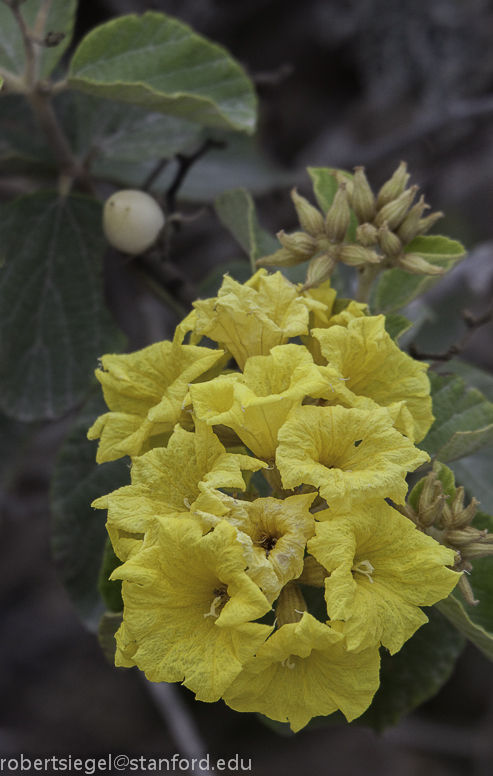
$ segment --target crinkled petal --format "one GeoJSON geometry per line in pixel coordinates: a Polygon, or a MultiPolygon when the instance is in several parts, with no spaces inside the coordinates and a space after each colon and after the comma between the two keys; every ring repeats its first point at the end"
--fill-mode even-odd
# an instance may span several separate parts
{"type": "Polygon", "coordinates": [[[224,521],[204,537],[197,522],[186,520],[162,522],[152,545],[141,550],[113,573],[112,579],[123,579],[124,625],[117,636],[121,654],[128,650],[128,633],[137,647],[131,658],[151,681],[181,681],[196,693],[199,700],[211,702],[217,700],[241,670],[242,666],[251,659],[272,629],[249,621],[262,617],[270,608],[269,602],[244,571],[245,563],[235,529],[224,521]]]}
{"type": "Polygon", "coordinates": [[[369,705],[379,685],[379,655],[377,647],[357,653],[347,652],[342,634],[305,613],[299,623],[285,625],[275,632],[259,649],[256,656],[243,670],[223,695],[225,702],[235,710],[261,713],[272,719],[290,723],[294,733],[304,727],[313,716],[326,715],[340,709],[349,721],[361,715],[369,705]]]}
{"type": "Polygon", "coordinates": [[[345,633],[348,649],[358,651],[381,643],[393,653],[397,652],[421,625],[428,621],[419,606],[430,606],[448,595],[458,582],[460,575],[446,566],[453,566],[455,553],[418,530],[413,523],[381,500],[355,505],[351,509],[338,512],[327,510],[316,527],[316,537],[309,541],[308,549],[331,574],[325,579],[327,608],[330,619],[346,621],[345,633]]]}
{"type": "Polygon", "coordinates": [[[388,409],[376,409],[369,411],[339,407],[326,407],[303,406],[292,410],[286,422],[279,432],[279,446],[275,457],[285,489],[294,488],[304,483],[318,488],[330,507],[338,508],[376,497],[390,497],[397,503],[403,503],[407,492],[405,475],[429,459],[426,453],[414,447],[411,442],[392,427],[393,421],[388,409]]]}
{"type": "MultiPolygon", "coordinates": [[[[365,408],[365,399],[369,398],[378,405],[386,407],[403,401],[413,420],[413,426],[409,434],[408,414],[401,412],[395,420],[396,429],[410,436],[411,441],[421,442],[433,422],[429,381],[426,373],[428,365],[415,360],[400,350],[385,330],[385,317],[381,316],[354,318],[347,326],[335,326],[325,329],[314,329],[311,334],[320,342],[321,352],[331,366],[339,370],[345,380],[334,385],[337,397],[341,398],[347,406],[365,408]]],[[[334,396],[328,393],[324,398],[334,402],[334,396]]]]}

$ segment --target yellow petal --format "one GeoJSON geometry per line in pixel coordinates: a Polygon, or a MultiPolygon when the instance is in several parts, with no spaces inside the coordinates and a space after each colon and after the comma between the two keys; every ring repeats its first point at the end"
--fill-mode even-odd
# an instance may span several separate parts
{"type": "MultiPolygon", "coordinates": [[[[321,351],[329,364],[339,370],[345,380],[334,385],[337,396],[348,406],[364,408],[368,405],[367,399],[384,408],[404,401],[408,414],[402,409],[395,419],[395,428],[411,437],[411,441],[421,442],[433,422],[429,382],[426,372],[429,365],[416,361],[400,350],[385,330],[385,316],[354,318],[346,327],[336,326],[326,329],[314,329],[311,334],[320,342],[321,351]],[[409,428],[409,414],[414,424],[409,428]]],[[[328,394],[323,397],[333,402],[333,397],[328,394]]]]}
{"type": "Polygon", "coordinates": [[[453,566],[455,553],[421,532],[407,519],[382,500],[366,502],[338,512],[327,510],[324,522],[316,524],[316,537],[308,542],[309,551],[331,574],[325,579],[327,607],[329,618],[346,621],[345,633],[348,649],[358,651],[381,643],[393,653],[397,652],[402,646],[427,619],[419,606],[429,606],[447,597],[461,576],[445,566],[453,566]]]}
{"type": "Polygon", "coordinates": [[[249,356],[268,355],[272,347],[286,343],[288,339],[308,332],[309,310],[325,307],[314,300],[301,296],[298,290],[279,272],[269,276],[265,270],[259,270],[250,282],[243,285],[226,276],[216,298],[194,302],[197,315],[196,332],[200,335],[205,335],[219,343],[230,351],[236,360],[242,371],[249,356]]]}
{"type": "Polygon", "coordinates": [[[298,577],[302,573],[304,554],[307,540],[314,535],[315,527],[314,519],[309,510],[315,494],[311,493],[289,497],[283,500],[272,498],[258,498],[251,502],[235,500],[231,505],[226,519],[239,531],[239,540],[243,546],[244,556],[248,565],[247,572],[271,602],[277,598],[282,587],[289,581],[298,577]]]}
{"type": "Polygon", "coordinates": [[[130,634],[137,647],[130,659],[144,672],[150,681],[181,681],[196,693],[199,700],[212,702],[218,699],[241,670],[242,666],[254,655],[272,629],[267,626],[251,622],[270,610],[269,602],[244,571],[245,563],[235,529],[225,521],[204,537],[197,522],[184,519],[160,524],[152,545],[141,550],[113,573],[112,579],[123,579],[124,625],[117,637],[121,652],[125,653],[125,637],[130,634]]]}
{"type": "Polygon", "coordinates": [[[101,417],[90,429],[88,435],[90,439],[101,437],[101,448],[98,454],[98,462],[113,460],[127,454],[135,457],[149,448],[147,441],[150,437],[171,430],[177,422],[189,423],[189,418],[182,407],[190,383],[205,373],[223,357],[223,352],[189,345],[178,345],[165,341],[150,346],[133,354],[103,356],[101,360],[103,370],[96,370],[96,376],[102,385],[106,403],[112,412],[101,417]]]}
{"type": "Polygon", "coordinates": [[[279,446],[275,457],[285,488],[290,489],[305,483],[318,488],[330,507],[337,508],[374,497],[390,497],[397,503],[403,503],[407,492],[406,474],[430,458],[392,427],[393,420],[387,409],[365,411],[340,407],[323,407],[303,406],[292,410],[286,422],[279,432],[279,446]]]}
{"type": "Polygon", "coordinates": [[[257,471],[266,465],[249,456],[227,453],[211,429],[198,421],[196,432],[187,432],[178,426],[171,437],[167,448],[158,448],[134,459],[131,471],[132,484],[119,489],[93,502],[94,508],[108,508],[108,530],[118,556],[126,546],[116,542],[123,536],[146,534],[159,517],[191,517],[195,510],[195,503],[198,499],[197,509],[205,509],[219,516],[227,512],[222,497],[214,488],[227,487],[243,490],[245,485],[241,470],[257,471]],[[205,493],[208,500],[204,504],[205,493]]]}
{"type": "Polygon", "coordinates": [[[255,658],[248,664],[225,692],[224,699],[227,704],[238,711],[259,712],[272,719],[291,723],[292,730],[296,732],[306,725],[313,716],[326,715],[340,709],[349,721],[361,715],[369,705],[379,685],[379,654],[377,648],[366,650],[357,654],[346,651],[342,634],[318,621],[306,612],[299,623],[283,625],[259,649],[255,658]]]}
{"type": "Polygon", "coordinates": [[[314,364],[309,352],[303,346],[291,344],[272,348],[270,356],[252,356],[246,362],[244,374],[221,377],[207,383],[200,383],[189,387],[196,415],[211,425],[222,424],[232,429],[249,449],[259,458],[266,461],[273,460],[277,446],[278,431],[285,421],[290,410],[301,403],[306,396],[317,396],[324,392],[328,380],[314,364]]]}

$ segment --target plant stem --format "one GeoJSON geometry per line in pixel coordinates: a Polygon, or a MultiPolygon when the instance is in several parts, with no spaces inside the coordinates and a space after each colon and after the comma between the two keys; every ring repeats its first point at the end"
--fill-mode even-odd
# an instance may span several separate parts
{"type": "Polygon", "coordinates": [[[360,271],[358,281],[358,285],[356,295],[356,301],[364,303],[368,303],[372,286],[374,281],[380,272],[381,270],[380,265],[374,265],[366,264],[360,271]]]}
{"type": "Polygon", "coordinates": [[[73,179],[77,177],[81,174],[81,169],[74,157],[67,139],[59,123],[52,106],[51,99],[51,94],[37,89],[27,96],[32,109],[40,125],[43,130],[59,166],[61,175],[73,179]]]}

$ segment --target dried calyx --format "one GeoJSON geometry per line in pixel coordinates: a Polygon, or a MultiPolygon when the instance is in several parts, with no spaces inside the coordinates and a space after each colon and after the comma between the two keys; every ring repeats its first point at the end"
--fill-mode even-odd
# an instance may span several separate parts
{"type": "Polygon", "coordinates": [[[408,502],[405,506],[393,506],[414,522],[419,530],[431,536],[443,545],[452,549],[456,552],[455,570],[463,573],[457,585],[469,605],[478,604],[466,575],[470,574],[473,568],[471,561],[493,554],[493,534],[489,534],[487,530],[480,530],[472,526],[479,502],[474,497],[466,508],[464,505],[464,488],[458,486],[452,499],[443,492],[443,486],[435,472],[431,472],[423,481],[422,490],[415,510],[408,502]]]}

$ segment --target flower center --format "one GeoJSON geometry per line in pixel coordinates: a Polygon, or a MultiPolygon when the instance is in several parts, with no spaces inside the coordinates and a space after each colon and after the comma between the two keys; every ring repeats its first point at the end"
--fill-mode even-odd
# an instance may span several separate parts
{"type": "Polygon", "coordinates": [[[367,577],[368,580],[373,584],[374,581],[371,575],[374,570],[374,568],[368,559],[361,561],[352,567],[352,572],[361,574],[367,577]]]}
{"type": "Polygon", "coordinates": [[[220,586],[213,589],[213,593],[215,597],[211,604],[210,611],[204,614],[204,618],[211,616],[217,618],[221,613],[216,611],[219,606],[222,610],[223,605],[227,603],[230,599],[230,596],[228,595],[226,586],[220,586]]]}

